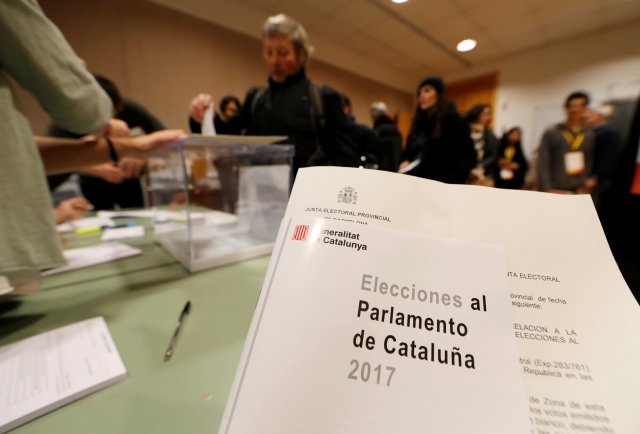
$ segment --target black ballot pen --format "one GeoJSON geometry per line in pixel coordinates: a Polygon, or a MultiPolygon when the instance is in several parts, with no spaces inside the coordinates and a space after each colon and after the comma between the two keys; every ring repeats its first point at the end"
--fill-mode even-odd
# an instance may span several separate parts
{"type": "Polygon", "coordinates": [[[164,354],[164,362],[168,361],[172,356],[175,350],[177,343],[178,338],[189,314],[190,310],[191,302],[187,301],[180,314],[176,327],[172,336],[168,347],[164,354]]]}

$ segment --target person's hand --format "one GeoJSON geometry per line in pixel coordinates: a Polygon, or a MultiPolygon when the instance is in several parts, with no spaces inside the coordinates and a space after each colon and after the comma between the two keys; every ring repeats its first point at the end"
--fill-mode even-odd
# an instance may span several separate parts
{"type": "Polygon", "coordinates": [[[146,160],[141,158],[133,157],[124,157],[119,160],[118,167],[124,174],[125,178],[130,179],[139,178],[146,166],[146,160]]]}
{"type": "Polygon", "coordinates": [[[96,177],[100,178],[110,183],[114,184],[118,184],[124,181],[126,177],[125,172],[119,167],[114,165],[113,163],[109,162],[110,163],[105,163],[91,166],[83,169],[81,173],[90,175],[96,177]]]}
{"type": "Polygon", "coordinates": [[[585,182],[583,186],[580,190],[581,193],[586,194],[590,194],[597,185],[597,179],[595,178],[590,178],[585,181],[585,182]]]}
{"type": "Polygon", "coordinates": [[[399,169],[403,169],[410,164],[410,161],[409,160],[405,160],[400,163],[399,169]]]}
{"type": "Polygon", "coordinates": [[[189,116],[197,122],[202,124],[203,122],[205,112],[210,104],[212,103],[212,96],[208,94],[201,93],[194,97],[189,106],[189,116]]]}
{"type": "Polygon", "coordinates": [[[93,205],[84,198],[80,197],[75,197],[62,201],[54,210],[54,216],[56,224],[60,224],[72,220],[82,218],[87,211],[93,209],[93,205]]]}

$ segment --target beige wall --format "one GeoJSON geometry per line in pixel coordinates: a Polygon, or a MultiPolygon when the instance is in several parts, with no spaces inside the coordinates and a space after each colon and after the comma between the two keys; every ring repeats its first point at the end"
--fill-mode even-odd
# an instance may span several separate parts
{"type": "Polygon", "coordinates": [[[566,96],[575,89],[589,92],[594,104],[609,99],[636,99],[640,93],[640,51],[637,46],[640,35],[640,21],[637,20],[614,28],[548,46],[530,50],[498,61],[479,66],[445,78],[449,82],[465,79],[499,71],[499,79],[495,111],[494,129],[498,134],[516,125],[523,127],[523,146],[529,155],[539,146],[540,138],[545,128],[552,123],[561,121],[564,117],[562,106],[566,96]]]}
{"type": "MultiPolygon", "coordinates": [[[[80,57],[84,59],[91,71],[105,75],[115,82],[123,94],[145,105],[169,127],[187,128],[187,106],[193,96],[202,91],[210,93],[218,100],[225,94],[235,94],[242,99],[250,86],[263,84],[266,80],[266,70],[261,58],[261,45],[259,40],[250,38],[206,22],[198,20],[141,0],[40,0],[40,4],[50,18],[61,30],[80,57]]],[[[311,60],[308,73],[314,80],[325,83],[350,96],[359,122],[370,124],[367,108],[370,102],[380,99],[386,101],[393,113],[399,109],[410,110],[412,105],[412,92],[403,93],[332,66],[311,60]]],[[[42,133],[49,120],[32,98],[21,92],[25,108],[36,132],[42,133]]]]}

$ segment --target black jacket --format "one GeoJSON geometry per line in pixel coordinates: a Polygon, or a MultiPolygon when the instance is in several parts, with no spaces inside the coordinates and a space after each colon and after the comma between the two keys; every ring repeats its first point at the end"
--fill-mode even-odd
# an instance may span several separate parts
{"type": "Polygon", "coordinates": [[[520,143],[517,143],[515,147],[515,152],[511,161],[518,163],[519,168],[513,171],[513,179],[502,179],[500,175],[500,170],[499,163],[500,159],[505,158],[505,150],[507,147],[507,143],[505,140],[501,140],[498,146],[497,152],[492,171],[495,177],[495,187],[499,188],[514,189],[519,189],[523,186],[528,168],[528,163],[523,151],[520,143]]]}
{"type": "MultiPolygon", "coordinates": [[[[284,83],[277,83],[270,79],[268,89],[260,94],[259,100],[254,103],[254,99],[261,88],[250,89],[238,114],[228,122],[230,132],[234,134],[263,135],[285,135],[289,137],[286,143],[295,144],[294,169],[307,166],[330,165],[356,167],[359,160],[356,145],[350,136],[347,121],[342,109],[339,95],[326,85],[321,87],[323,122],[314,116],[310,95],[310,82],[303,69],[300,73],[287,77],[284,83]]],[[[193,132],[199,132],[200,125],[192,121],[190,122],[193,132]]]]}
{"type": "Polygon", "coordinates": [[[407,140],[407,146],[403,155],[403,160],[421,159],[421,164],[410,173],[420,177],[448,183],[464,184],[471,169],[475,166],[477,158],[467,123],[450,104],[442,115],[439,128],[437,115],[419,110],[415,113],[412,129],[407,140]]]}
{"type": "Polygon", "coordinates": [[[379,116],[374,123],[374,132],[380,137],[381,143],[381,153],[379,157],[379,168],[382,170],[397,172],[401,159],[403,138],[400,132],[396,125],[387,116],[379,116]]]}

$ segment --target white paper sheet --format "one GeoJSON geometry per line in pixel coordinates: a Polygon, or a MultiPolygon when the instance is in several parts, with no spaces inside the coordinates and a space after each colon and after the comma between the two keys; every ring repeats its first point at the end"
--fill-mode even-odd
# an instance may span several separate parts
{"type": "Polygon", "coordinates": [[[202,126],[202,135],[215,136],[216,132],[213,120],[214,112],[214,103],[212,102],[207,108],[205,112],[203,121],[202,126]]]}
{"type": "Polygon", "coordinates": [[[400,229],[465,241],[495,243],[505,247],[507,255],[509,291],[514,318],[512,333],[516,340],[535,433],[549,432],[570,433],[599,432],[632,433],[640,432],[640,413],[637,409],[637,394],[640,389],[640,342],[635,335],[640,328],[640,308],[625,283],[611,254],[590,197],[494,189],[484,187],[449,185],[408,176],[376,171],[340,168],[311,168],[299,170],[286,213],[287,217],[321,217],[400,229]]]}
{"type": "Polygon", "coordinates": [[[510,327],[512,316],[508,297],[504,249],[494,246],[432,238],[405,232],[328,220],[293,219],[283,222],[255,314],[219,434],[283,434],[316,433],[421,434],[426,432],[456,434],[481,433],[502,434],[531,432],[516,346],[510,327]]]}
{"type": "Polygon", "coordinates": [[[9,280],[7,277],[0,275],[0,295],[4,295],[14,291],[14,289],[9,280]]]}
{"type": "Polygon", "coordinates": [[[145,234],[145,230],[144,226],[132,226],[130,227],[125,227],[108,229],[104,231],[102,237],[101,236],[102,241],[106,241],[122,239],[143,237],[145,234]]]}
{"type": "Polygon", "coordinates": [[[37,417],[125,378],[126,370],[103,318],[98,317],[47,332],[0,348],[0,429],[1,434],[37,417]]]}
{"type": "Polygon", "coordinates": [[[41,276],[48,276],[100,264],[124,258],[141,254],[142,250],[117,242],[107,242],[92,246],[65,250],[63,253],[67,263],[66,265],[45,271],[41,276]]]}
{"type": "Polygon", "coordinates": [[[398,173],[404,174],[409,172],[414,169],[421,163],[421,159],[416,159],[411,162],[406,166],[405,167],[398,170],[398,173]]]}

